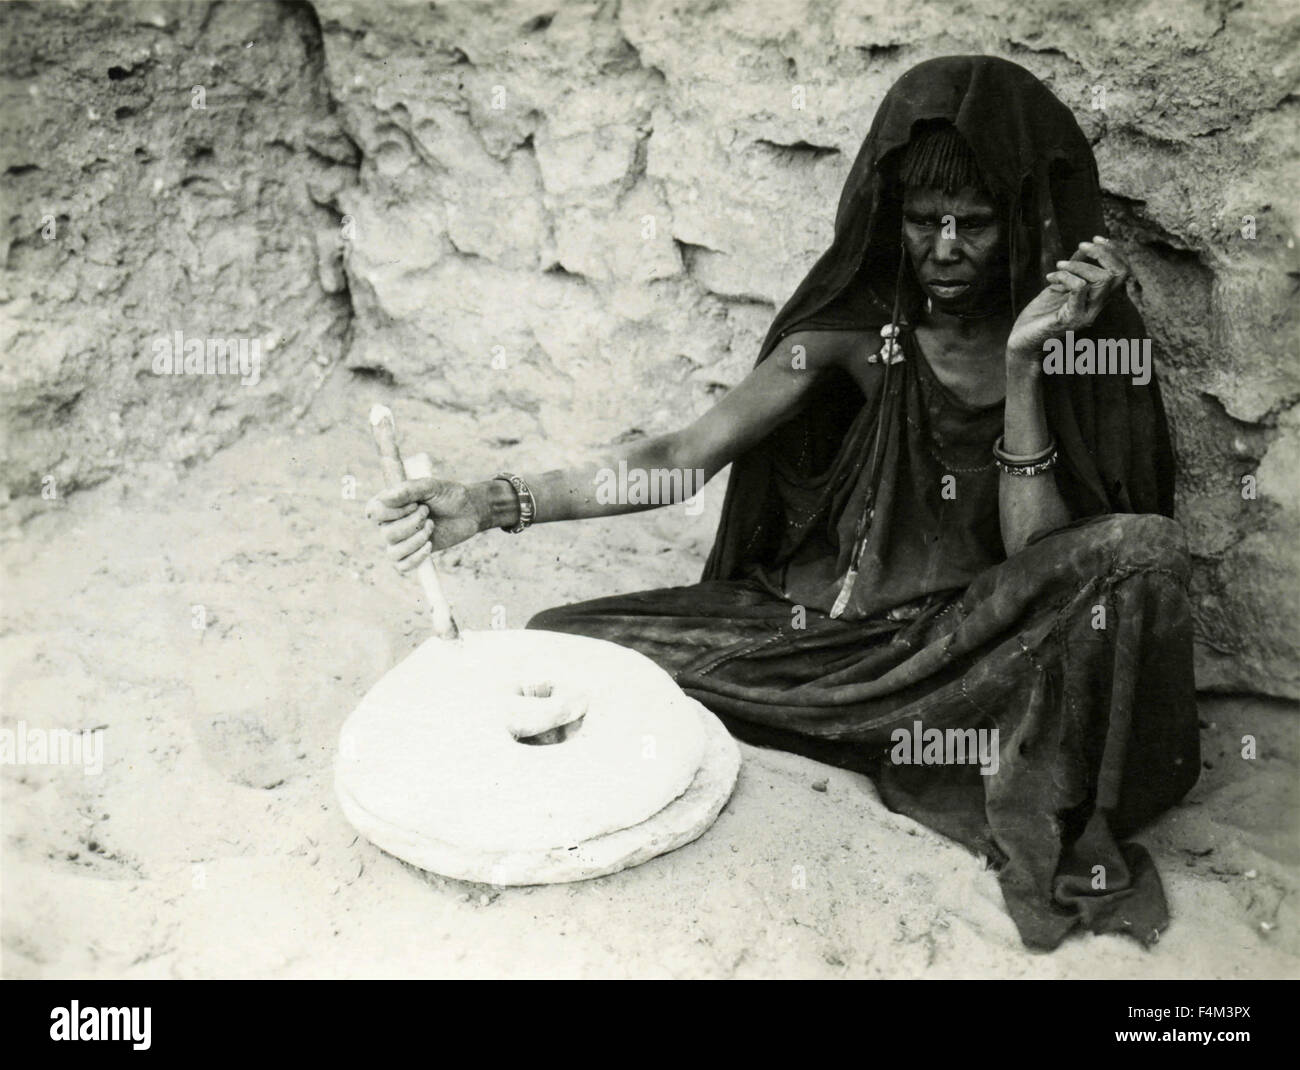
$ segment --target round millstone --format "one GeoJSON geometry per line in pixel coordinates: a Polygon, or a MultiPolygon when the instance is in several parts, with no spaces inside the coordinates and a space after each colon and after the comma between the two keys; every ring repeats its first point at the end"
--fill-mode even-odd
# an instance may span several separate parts
{"type": "Polygon", "coordinates": [[[459,641],[428,640],[373,688],[343,726],[336,768],[336,790],[348,820],[379,847],[415,865],[447,876],[504,885],[577,880],[617,871],[687,843],[706,830],[730,796],[739,766],[738,749],[716,717],[683,694],[663,669],[635,651],[601,640],[542,631],[466,632],[459,641]]]}

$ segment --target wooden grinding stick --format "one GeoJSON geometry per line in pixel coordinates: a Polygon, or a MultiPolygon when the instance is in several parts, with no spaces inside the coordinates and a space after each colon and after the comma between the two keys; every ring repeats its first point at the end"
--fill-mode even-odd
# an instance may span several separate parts
{"type": "MultiPolygon", "coordinates": [[[[373,436],[379,455],[385,486],[391,488],[410,478],[421,478],[432,475],[432,464],[427,454],[414,455],[404,466],[397,444],[393,414],[385,405],[374,405],[369,413],[373,436]]],[[[427,557],[415,570],[429,607],[434,633],[439,638],[453,640],[459,638],[459,631],[444,593],[432,559],[427,557]]]]}

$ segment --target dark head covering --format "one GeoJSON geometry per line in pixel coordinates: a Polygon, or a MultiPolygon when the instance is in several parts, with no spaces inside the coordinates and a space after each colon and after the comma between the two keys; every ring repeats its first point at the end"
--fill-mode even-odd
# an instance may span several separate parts
{"type": "MultiPolygon", "coordinates": [[[[903,74],[884,98],[841,192],[833,242],[776,317],[760,350],[759,363],[772,353],[782,338],[798,330],[876,331],[891,320],[897,295],[905,319],[914,317],[919,292],[910,287],[900,292],[902,190],[896,176],[902,151],[922,123],[945,119],[965,138],[1003,215],[1009,242],[1011,307],[1016,313],[1046,285],[1045,275],[1082,241],[1104,233],[1095,156],[1072,114],[1032,73],[1007,60],[982,56],[952,56],[925,61],[903,74]]],[[[1058,375],[1042,377],[1048,420],[1061,452],[1056,481],[1075,519],[1110,512],[1173,514],[1173,459],[1162,402],[1154,374],[1146,386],[1134,386],[1129,375],[1058,375]]],[[[865,399],[846,373],[824,375],[797,413],[733,465],[718,531],[703,579],[736,579],[752,563],[770,565],[782,546],[788,496],[815,485],[835,460],[865,399]]],[[[1083,337],[1139,339],[1147,335],[1140,317],[1125,294],[1115,293],[1083,337]]]]}

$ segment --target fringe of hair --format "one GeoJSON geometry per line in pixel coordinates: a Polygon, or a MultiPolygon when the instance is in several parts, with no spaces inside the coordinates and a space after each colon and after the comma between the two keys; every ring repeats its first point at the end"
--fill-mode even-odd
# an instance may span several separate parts
{"type": "Polygon", "coordinates": [[[987,194],[988,188],[973,152],[961,134],[949,122],[928,127],[919,133],[909,142],[899,167],[899,176],[904,188],[931,188],[954,194],[966,186],[987,194]]]}

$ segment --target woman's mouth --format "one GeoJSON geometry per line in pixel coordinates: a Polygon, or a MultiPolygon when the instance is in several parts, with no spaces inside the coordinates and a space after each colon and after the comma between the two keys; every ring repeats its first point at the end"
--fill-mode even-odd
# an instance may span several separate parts
{"type": "Polygon", "coordinates": [[[930,282],[928,288],[934,296],[946,299],[958,297],[970,289],[970,283],[953,280],[935,280],[930,282]]]}

